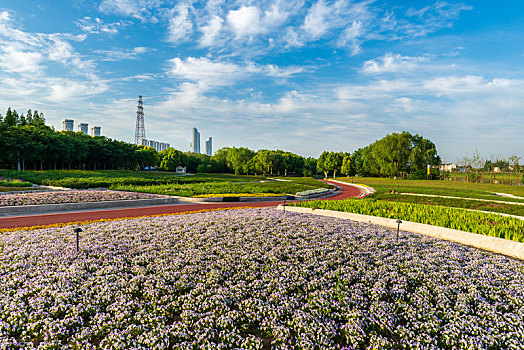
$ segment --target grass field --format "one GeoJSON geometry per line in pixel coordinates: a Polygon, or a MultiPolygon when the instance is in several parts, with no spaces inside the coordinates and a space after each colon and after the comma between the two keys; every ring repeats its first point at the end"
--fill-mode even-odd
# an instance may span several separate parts
{"type": "Polygon", "coordinates": [[[387,190],[395,190],[399,192],[406,192],[436,194],[455,196],[458,193],[468,194],[466,195],[475,194],[489,195],[493,196],[495,192],[500,193],[506,193],[524,197],[524,186],[514,186],[497,184],[464,182],[456,181],[430,180],[395,180],[387,178],[379,178],[359,177],[351,178],[341,177],[336,179],[341,181],[365,184],[373,187],[376,189],[383,188],[387,190]],[[416,192],[412,189],[417,189],[422,192],[416,192]],[[406,191],[402,191],[401,188],[409,189],[406,191]]]}
{"type": "Polygon", "coordinates": [[[447,207],[480,210],[513,215],[524,216],[524,206],[516,203],[524,203],[524,199],[503,197],[494,194],[500,192],[513,194],[517,196],[524,195],[524,188],[515,186],[490,184],[471,183],[431,180],[396,180],[385,178],[355,178],[351,179],[343,178],[337,178],[337,180],[347,182],[356,182],[370,186],[374,188],[376,192],[366,199],[395,202],[430,205],[435,205],[447,207]],[[410,193],[416,194],[459,197],[461,198],[445,198],[429,196],[422,196],[406,195],[410,193]],[[480,201],[474,199],[510,202],[515,204],[480,201]]]}
{"type": "Polygon", "coordinates": [[[467,177],[469,182],[475,182],[475,178],[477,182],[491,184],[489,183],[497,184],[514,185],[517,183],[522,184],[524,179],[522,174],[520,174],[513,172],[498,173],[490,172],[480,172],[476,173],[473,171],[468,173],[462,172],[458,172],[446,173],[446,178],[455,181],[460,181],[465,182],[467,177]]]}
{"type": "Polygon", "coordinates": [[[210,181],[201,183],[183,184],[175,184],[143,186],[112,185],[111,189],[118,190],[139,192],[181,196],[187,197],[218,196],[228,196],[236,194],[249,195],[271,194],[272,195],[293,195],[298,192],[316,188],[328,188],[333,187],[329,185],[311,178],[281,178],[288,181],[278,181],[265,179],[258,177],[250,177],[248,181],[241,182],[235,181],[210,181]],[[261,180],[267,182],[259,182],[261,180]]]}
{"type": "Polygon", "coordinates": [[[189,196],[247,194],[275,194],[284,195],[317,188],[331,188],[331,186],[311,178],[296,178],[290,177],[268,178],[252,176],[241,176],[229,174],[198,174],[185,176],[164,172],[125,171],[104,170],[94,171],[71,170],[51,171],[10,171],[4,170],[0,172],[0,177],[16,178],[36,184],[81,189],[104,187],[116,190],[168,195],[189,196]]]}
{"type": "Polygon", "coordinates": [[[80,189],[102,187],[109,187],[112,185],[143,185],[178,184],[197,183],[213,181],[226,181],[231,182],[252,181],[253,177],[245,176],[239,176],[227,174],[200,174],[185,176],[164,172],[128,171],[103,170],[95,171],[72,170],[48,171],[20,171],[0,170],[0,177],[17,178],[36,184],[43,185],[56,186],[80,189]]]}

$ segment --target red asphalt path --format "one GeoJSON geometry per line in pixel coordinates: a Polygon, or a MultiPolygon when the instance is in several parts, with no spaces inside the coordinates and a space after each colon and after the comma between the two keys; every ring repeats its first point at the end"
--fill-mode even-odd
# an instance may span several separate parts
{"type": "MultiPolygon", "coordinates": [[[[243,207],[259,208],[264,207],[275,207],[283,202],[281,201],[273,201],[269,202],[237,202],[233,203],[229,202],[204,203],[177,204],[161,206],[100,210],[72,212],[43,214],[20,216],[0,217],[0,228],[10,228],[39,226],[80,221],[125,218],[185,212],[212,209],[243,207]]],[[[349,198],[359,196],[361,190],[357,187],[348,184],[344,185],[336,183],[344,190],[339,194],[329,198],[326,200],[340,200],[349,198]]]]}

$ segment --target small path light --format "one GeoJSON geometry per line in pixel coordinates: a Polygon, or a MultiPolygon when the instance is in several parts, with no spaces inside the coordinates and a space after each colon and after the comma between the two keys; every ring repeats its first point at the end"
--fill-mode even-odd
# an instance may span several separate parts
{"type": "Polygon", "coordinates": [[[400,225],[402,222],[401,220],[397,220],[396,222],[397,224],[397,234],[396,239],[398,243],[399,237],[399,231],[400,225]]]}
{"type": "Polygon", "coordinates": [[[81,228],[75,228],[74,231],[76,234],[76,250],[78,253],[79,249],[79,233],[83,231],[82,230],[81,228]]]}
{"type": "Polygon", "coordinates": [[[283,210],[285,213],[285,208],[287,205],[287,200],[284,200],[283,205],[283,210]]]}

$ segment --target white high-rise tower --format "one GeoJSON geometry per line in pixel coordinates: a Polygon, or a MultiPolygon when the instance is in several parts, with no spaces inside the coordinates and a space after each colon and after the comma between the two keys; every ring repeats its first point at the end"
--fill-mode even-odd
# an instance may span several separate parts
{"type": "Polygon", "coordinates": [[[200,134],[196,128],[193,128],[191,148],[191,152],[196,153],[200,153],[200,134]]]}
{"type": "Polygon", "coordinates": [[[205,154],[209,156],[212,156],[212,137],[209,137],[205,142],[205,154]]]}

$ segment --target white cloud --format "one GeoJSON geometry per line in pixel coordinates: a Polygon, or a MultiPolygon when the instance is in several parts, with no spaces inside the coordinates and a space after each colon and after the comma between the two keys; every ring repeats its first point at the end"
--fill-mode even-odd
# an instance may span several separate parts
{"type": "Polygon", "coordinates": [[[192,21],[190,17],[190,5],[186,3],[179,3],[171,12],[168,28],[169,29],[168,40],[175,43],[189,40],[191,35],[193,31],[193,25],[192,21]]]}
{"type": "Polygon", "coordinates": [[[222,24],[224,21],[220,16],[214,16],[207,25],[201,27],[200,30],[202,33],[202,37],[200,40],[200,45],[204,47],[211,46],[215,44],[215,40],[219,35],[222,28],[222,24]]]}
{"type": "Polygon", "coordinates": [[[232,85],[245,76],[258,71],[258,68],[253,64],[242,66],[228,62],[214,62],[205,57],[200,58],[189,57],[185,61],[179,58],[175,58],[171,60],[172,66],[171,74],[176,77],[198,83],[199,86],[203,88],[232,85]]]}
{"type": "Polygon", "coordinates": [[[65,102],[85,99],[97,95],[109,89],[106,83],[102,81],[76,81],[64,79],[50,79],[49,84],[49,88],[51,92],[47,98],[54,102],[65,102]]]}
{"type": "Polygon", "coordinates": [[[164,1],[160,0],[103,0],[99,6],[99,10],[105,13],[121,15],[155,23],[157,19],[151,12],[151,10],[159,8],[163,5],[164,1]]]}
{"type": "Polygon", "coordinates": [[[326,34],[330,26],[330,24],[326,21],[326,17],[330,14],[331,10],[325,3],[324,0],[320,0],[312,6],[307,15],[304,21],[303,30],[311,37],[315,39],[319,38],[326,34]]]}
{"type": "Polygon", "coordinates": [[[260,33],[265,29],[260,26],[260,11],[258,7],[252,6],[244,6],[237,10],[231,10],[227,16],[227,21],[230,26],[235,33],[237,37],[248,36],[260,33]]]}
{"type": "Polygon", "coordinates": [[[136,47],[132,49],[115,48],[108,50],[96,50],[95,52],[103,56],[101,59],[103,61],[114,61],[131,60],[135,60],[139,59],[142,54],[152,51],[146,47],[136,47]]]}
{"type": "Polygon", "coordinates": [[[285,22],[289,15],[289,12],[281,8],[278,3],[273,3],[269,9],[262,11],[258,6],[243,6],[236,10],[230,10],[226,18],[230,28],[237,38],[248,37],[252,37],[256,35],[269,33],[280,27],[285,22]]]}
{"type": "Polygon", "coordinates": [[[239,81],[257,75],[261,77],[288,78],[294,75],[305,71],[306,69],[302,67],[293,67],[281,68],[275,65],[261,65],[251,62],[246,63],[242,65],[231,62],[221,61],[213,61],[204,57],[198,58],[190,57],[185,60],[178,58],[170,59],[171,67],[170,73],[177,78],[196,83],[200,89],[206,90],[214,87],[227,86],[233,85],[239,81]]]}
{"type": "Polygon", "coordinates": [[[83,17],[85,18],[80,19],[75,22],[77,26],[85,32],[91,34],[95,34],[104,33],[113,35],[118,33],[120,28],[124,26],[124,24],[120,22],[109,23],[105,23],[99,18],[83,17]]]}
{"type": "Polygon", "coordinates": [[[0,48],[0,67],[4,70],[8,72],[15,73],[32,73],[40,71],[42,69],[41,64],[45,58],[38,52],[34,52],[18,50],[13,46],[6,46],[2,45],[0,48]]]}
{"type": "MultiPolygon", "coordinates": [[[[212,0],[201,3],[190,0],[171,1],[165,0],[103,0],[99,7],[102,12],[137,18],[144,22],[162,21],[168,31],[167,40],[174,43],[193,42],[200,48],[208,48],[223,55],[249,57],[261,56],[273,51],[285,51],[289,48],[320,44],[346,49],[353,55],[360,54],[368,41],[375,40],[398,40],[423,36],[453,25],[462,12],[472,8],[461,3],[454,4],[438,1],[428,6],[418,9],[399,6],[393,7],[380,6],[373,0],[317,0],[308,2],[301,0],[286,0],[234,1],[212,0]]],[[[119,30],[118,22],[110,25],[101,23],[97,18],[78,23],[87,31],[100,31],[115,32],[119,30]]]]}
{"type": "Polygon", "coordinates": [[[352,54],[355,55],[359,54],[362,50],[361,45],[361,40],[359,40],[363,33],[363,26],[362,22],[358,21],[353,21],[351,25],[345,28],[341,34],[337,42],[338,46],[345,46],[349,44],[351,49],[352,54]]]}
{"type": "Polygon", "coordinates": [[[364,62],[362,72],[376,74],[392,72],[403,72],[414,69],[418,67],[423,63],[428,62],[428,57],[415,57],[403,56],[399,54],[386,53],[385,55],[381,57],[376,60],[369,60],[364,62]]]}
{"type": "Polygon", "coordinates": [[[444,1],[437,1],[433,4],[420,9],[409,8],[406,12],[406,16],[419,20],[421,22],[407,22],[399,23],[398,27],[399,31],[413,37],[424,36],[430,33],[435,32],[443,28],[451,27],[456,19],[460,16],[461,12],[472,10],[473,7],[460,3],[451,4],[444,1]]]}
{"type": "Polygon", "coordinates": [[[84,40],[82,36],[59,33],[39,33],[25,32],[16,26],[16,22],[6,10],[0,13],[0,75],[0,80],[3,84],[1,96],[15,102],[21,100],[27,102],[27,96],[32,96],[31,100],[34,105],[44,101],[63,102],[93,96],[107,90],[107,84],[96,76],[94,63],[90,60],[84,59],[74,48],[71,43],[84,40]]]}

